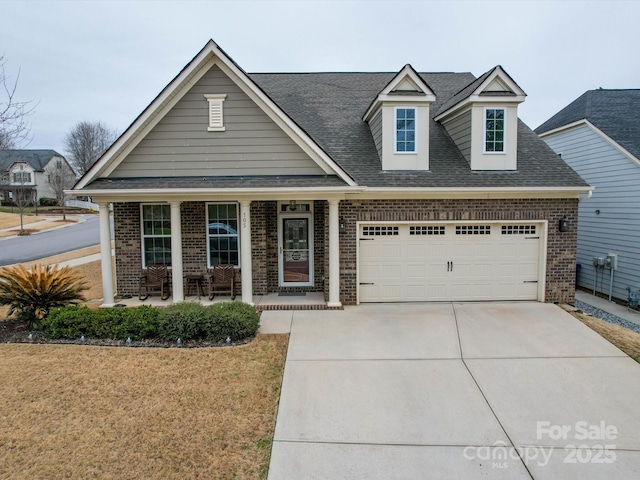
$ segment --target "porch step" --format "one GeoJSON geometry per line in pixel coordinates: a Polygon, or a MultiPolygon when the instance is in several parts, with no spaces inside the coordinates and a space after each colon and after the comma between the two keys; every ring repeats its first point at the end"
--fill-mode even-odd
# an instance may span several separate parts
{"type": "Polygon", "coordinates": [[[256,310],[260,311],[297,310],[343,310],[343,306],[335,307],[330,307],[325,304],[304,305],[296,305],[288,304],[290,305],[280,304],[257,304],[255,306],[256,310]]]}

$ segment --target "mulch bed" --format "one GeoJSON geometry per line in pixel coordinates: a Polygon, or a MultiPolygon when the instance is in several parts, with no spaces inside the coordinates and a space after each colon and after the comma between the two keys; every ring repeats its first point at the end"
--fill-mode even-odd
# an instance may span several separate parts
{"type": "MultiPolygon", "coordinates": [[[[75,340],[61,339],[49,339],[43,332],[35,330],[31,332],[28,330],[25,323],[15,318],[11,318],[6,320],[0,320],[0,343],[21,343],[44,344],[81,344],[80,339],[75,340]],[[32,333],[32,339],[29,341],[29,333],[32,333]]],[[[188,341],[184,341],[180,347],[181,348],[223,347],[244,345],[252,342],[255,337],[251,337],[244,339],[227,343],[223,341],[219,342],[202,341],[196,340],[188,341]]],[[[177,342],[168,342],[157,339],[148,339],[141,341],[132,341],[130,347],[150,347],[163,348],[178,347],[177,342]]],[[[123,347],[127,347],[125,340],[101,339],[96,339],[87,338],[84,345],[123,347]]]]}

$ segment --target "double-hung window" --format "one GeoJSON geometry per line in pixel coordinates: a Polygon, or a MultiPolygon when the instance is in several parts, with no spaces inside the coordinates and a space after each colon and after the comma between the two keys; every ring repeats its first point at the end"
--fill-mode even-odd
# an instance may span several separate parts
{"type": "Polygon", "coordinates": [[[170,206],[167,204],[142,204],[142,240],[143,262],[143,268],[152,265],[171,265],[171,233],[170,206]]]}
{"type": "Polygon", "coordinates": [[[209,267],[219,264],[231,264],[235,266],[239,266],[238,204],[234,203],[212,203],[207,205],[207,231],[208,259],[209,267]]]}
{"type": "Polygon", "coordinates": [[[396,153],[416,153],[416,108],[396,108],[395,111],[396,115],[395,146],[396,153]]]}
{"type": "Polygon", "coordinates": [[[24,184],[31,183],[31,173],[26,171],[18,171],[13,173],[13,183],[16,184],[24,184]]]}
{"type": "Polygon", "coordinates": [[[485,111],[485,152],[504,152],[505,118],[505,110],[501,108],[487,108],[485,111]]]}

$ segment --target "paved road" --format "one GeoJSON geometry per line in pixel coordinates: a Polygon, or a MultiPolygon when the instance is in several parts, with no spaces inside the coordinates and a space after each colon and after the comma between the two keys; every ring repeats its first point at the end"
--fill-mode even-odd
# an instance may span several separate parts
{"type": "Polygon", "coordinates": [[[0,266],[29,261],[99,244],[99,219],[97,215],[86,215],[85,222],[54,230],[23,237],[15,237],[0,241],[0,266]]]}

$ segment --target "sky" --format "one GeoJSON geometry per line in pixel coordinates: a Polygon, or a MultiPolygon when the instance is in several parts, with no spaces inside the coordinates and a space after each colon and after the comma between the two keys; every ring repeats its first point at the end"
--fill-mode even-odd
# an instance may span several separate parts
{"type": "Polygon", "coordinates": [[[65,155],[65,135],[80,121],[101,121],[122,133],[208,41],[212,39],[247,72],[398,71],[408,62],[419,72],[470,72],[477,76],[500,64],[529,96],[519,108],[519,117],[533,129],[586,91],[598,88],[640,88],[640,37],[636,26],[640,15],[640,1],[493,1],[240,1],[23,1],[0,0],[0,56],[4,56],[6,74],[13,82],[19,74],[16,96],[19,101],[31,101],[36,110],[29,118],[32,140],[21,148],[52,148],[65,155]]]}

